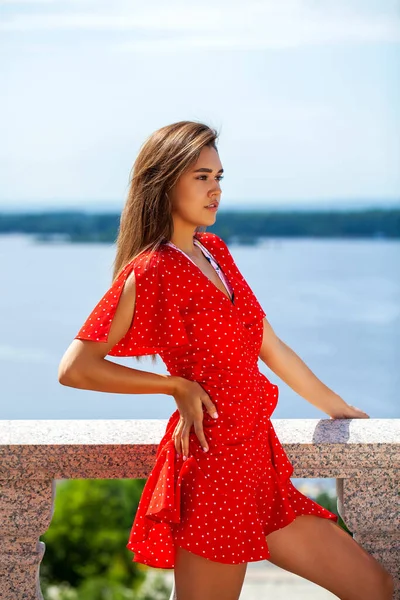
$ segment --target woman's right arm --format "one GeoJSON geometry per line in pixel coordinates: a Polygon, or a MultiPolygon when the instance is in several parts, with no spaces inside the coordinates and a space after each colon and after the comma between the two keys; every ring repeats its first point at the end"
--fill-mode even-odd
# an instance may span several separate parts
{"type": "Polygon", "coordinates": [[[103,342],[74,339],[63,356],[59,365],[58,374],[58,381],[63,385],[83,389],[112,393],[141,394],[160,394],[175,395],[180,377],[143,371],[124,366],[110,361],[105,358],[112,347],[122,339],[130,327],[134,315],[136,294],[135,274],[132,270],[126,281],[112,322],[107,341],[103,342]]]}
{"type": "Polygon", "coordinates": [[[58,371],[58,381],[63,385],[77,388],[111,393],[134,394],[164,394],[173,396],[181,416],[173,437],[176,450],[183,453],[185,459],[189,454],[189,436],[192,425],[201,445],[205,450],[209,449],[204,433],[202,404],[204,404],[210,415],[217,419],[216,407],[208,394],[197,382],[188,380],[182,377],[143,371],[124,366],[110,361],[105,358],[109,352],[125,335],[131,326],[135,310],[136,296],[136,284],[134,270],[126,278],[109,331],[106,342],[77,339],[73,340],[61,360],[58,371]]]}

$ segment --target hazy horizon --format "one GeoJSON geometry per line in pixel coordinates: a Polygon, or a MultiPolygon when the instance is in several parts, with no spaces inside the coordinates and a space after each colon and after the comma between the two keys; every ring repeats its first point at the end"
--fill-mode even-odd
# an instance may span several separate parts
{"type": "MultiPolygon", "coordinates": [[[[231,203],[222,201],[219,211],[219,214],[230,211],[238,212],[259,211],[265,210],[286,212],[297,211],[347,211],[379,210],[400,208],[400,200],[392,199],[361,201],[356,202],[339,200],[328,202],[304,202],[300,204],[279,202],[274,203],[268,202],[254,202],[243,199],[243,205],[239,203],[231,203]]],[[[38,203],[32,204],[14,203],[0,205],[0,213],[30,213],[47,211],[50,212],[65,212],[74,211],[92,213],[120,213],[122,209],[123,205],[117,202],[86,201],[81,203],[61,204],[38,203]]]]}

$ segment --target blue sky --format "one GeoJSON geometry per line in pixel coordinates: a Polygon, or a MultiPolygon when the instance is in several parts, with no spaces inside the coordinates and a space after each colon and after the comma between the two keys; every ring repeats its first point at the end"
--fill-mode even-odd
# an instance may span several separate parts
{"type": "Polygon", "coordinates": [[[144,139],[162,125],[185,119],[201,120],[220,130],[219,151],[225,174],[221,207],[234,208],[252,204],[275,206],[374,204],[400,202],[400,4],[391,0],[288,0],[234,1],[204,0],[200,3],[122,0],[18,1],[0,1],[0,64],[4,93],[0,95],[0,123],[3,141],[0,148],[0,206],[61,207],[71,206],[122,207],[128,190],[129,172],[144,139]]]}

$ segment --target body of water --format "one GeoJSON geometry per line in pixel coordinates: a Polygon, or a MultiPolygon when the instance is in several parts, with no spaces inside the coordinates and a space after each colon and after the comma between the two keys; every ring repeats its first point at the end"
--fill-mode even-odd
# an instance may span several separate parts
{"type": "MultiPolygon", "coordinates": [[[[296,352],[319,378],[351,404],[360,407],[373,418],[399,418],[400,350],[400,283],[399,278],[400,242],[384,240],[271,239],[256,247],[231,245],[230,249],[239,267],[257,296],[278,336],[296,352]]],[[[61,357],[95,305],[111,284],[114,250],[112,246],[97,244],[41,244],[28,236],[0,236],[0,264],[1,286],[0,304],[1,336],[0,341],[1,419],[168,419],[176,407],[173,397],[164,395],[112,394],[69,388],[58,383],[57,374],[61,357]]],[[[272,418],[330,418],[297,394],[281,380],[260,360],[260,368],[272,382],[279,385],[279,401],[272,418]]],[[[303,493],[315,497],[322,488],[335,493],[335,480],[293,478],[293,482],[303,493]]],[[[147,356],[139,363],[132,358],[107,358],[137,369],[166,373],[166,368],[159,358],[154,366],[147,356]]]]}
{"type": "MultiPolygon", "coordinates": [[[[399,417],[400,351],[400,283],[399,278],[400,242],[383,240],[272,239],[256,247],[231,245],[230,249],[239,267],[254,291],[277,335],[299,355],[320,379],[350,403],[363,409],[373,418],[399,417]]],[[[0,296],[1,336],[0,341],[1,419],[63,419],[168,418],[176,407],[174,398],[163,395],[111,394],[68,388],[59,384],[56,371],[61,357],[94,306],[111,284],[112,266],[115,251],[112,246],[97,244],[40,244],[26,236],[2,236],[0,240],[0,268],[2,292],[0,296]]],[[[325,414],[295,393],[260,361],[260,369],[279,387],[280,397],[273,418],[329,418],[325,414]]],[[[154,366],[146,356],[140,364],[132,358],[108,358],[116,362],[144,370],[167,372],[161,360],[154,366]]]]}

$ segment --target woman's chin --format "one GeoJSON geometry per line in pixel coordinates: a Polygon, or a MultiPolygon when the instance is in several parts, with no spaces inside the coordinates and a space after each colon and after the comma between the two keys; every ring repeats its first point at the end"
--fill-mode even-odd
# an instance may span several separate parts
{"type": "Polygon", "coordinates": [[[217,212],[213,212],[209,211],[209,213],[205,218],[201,219],[204,220],[204,224],[214,223],[216,219],[217,215],[217,212]]]}

